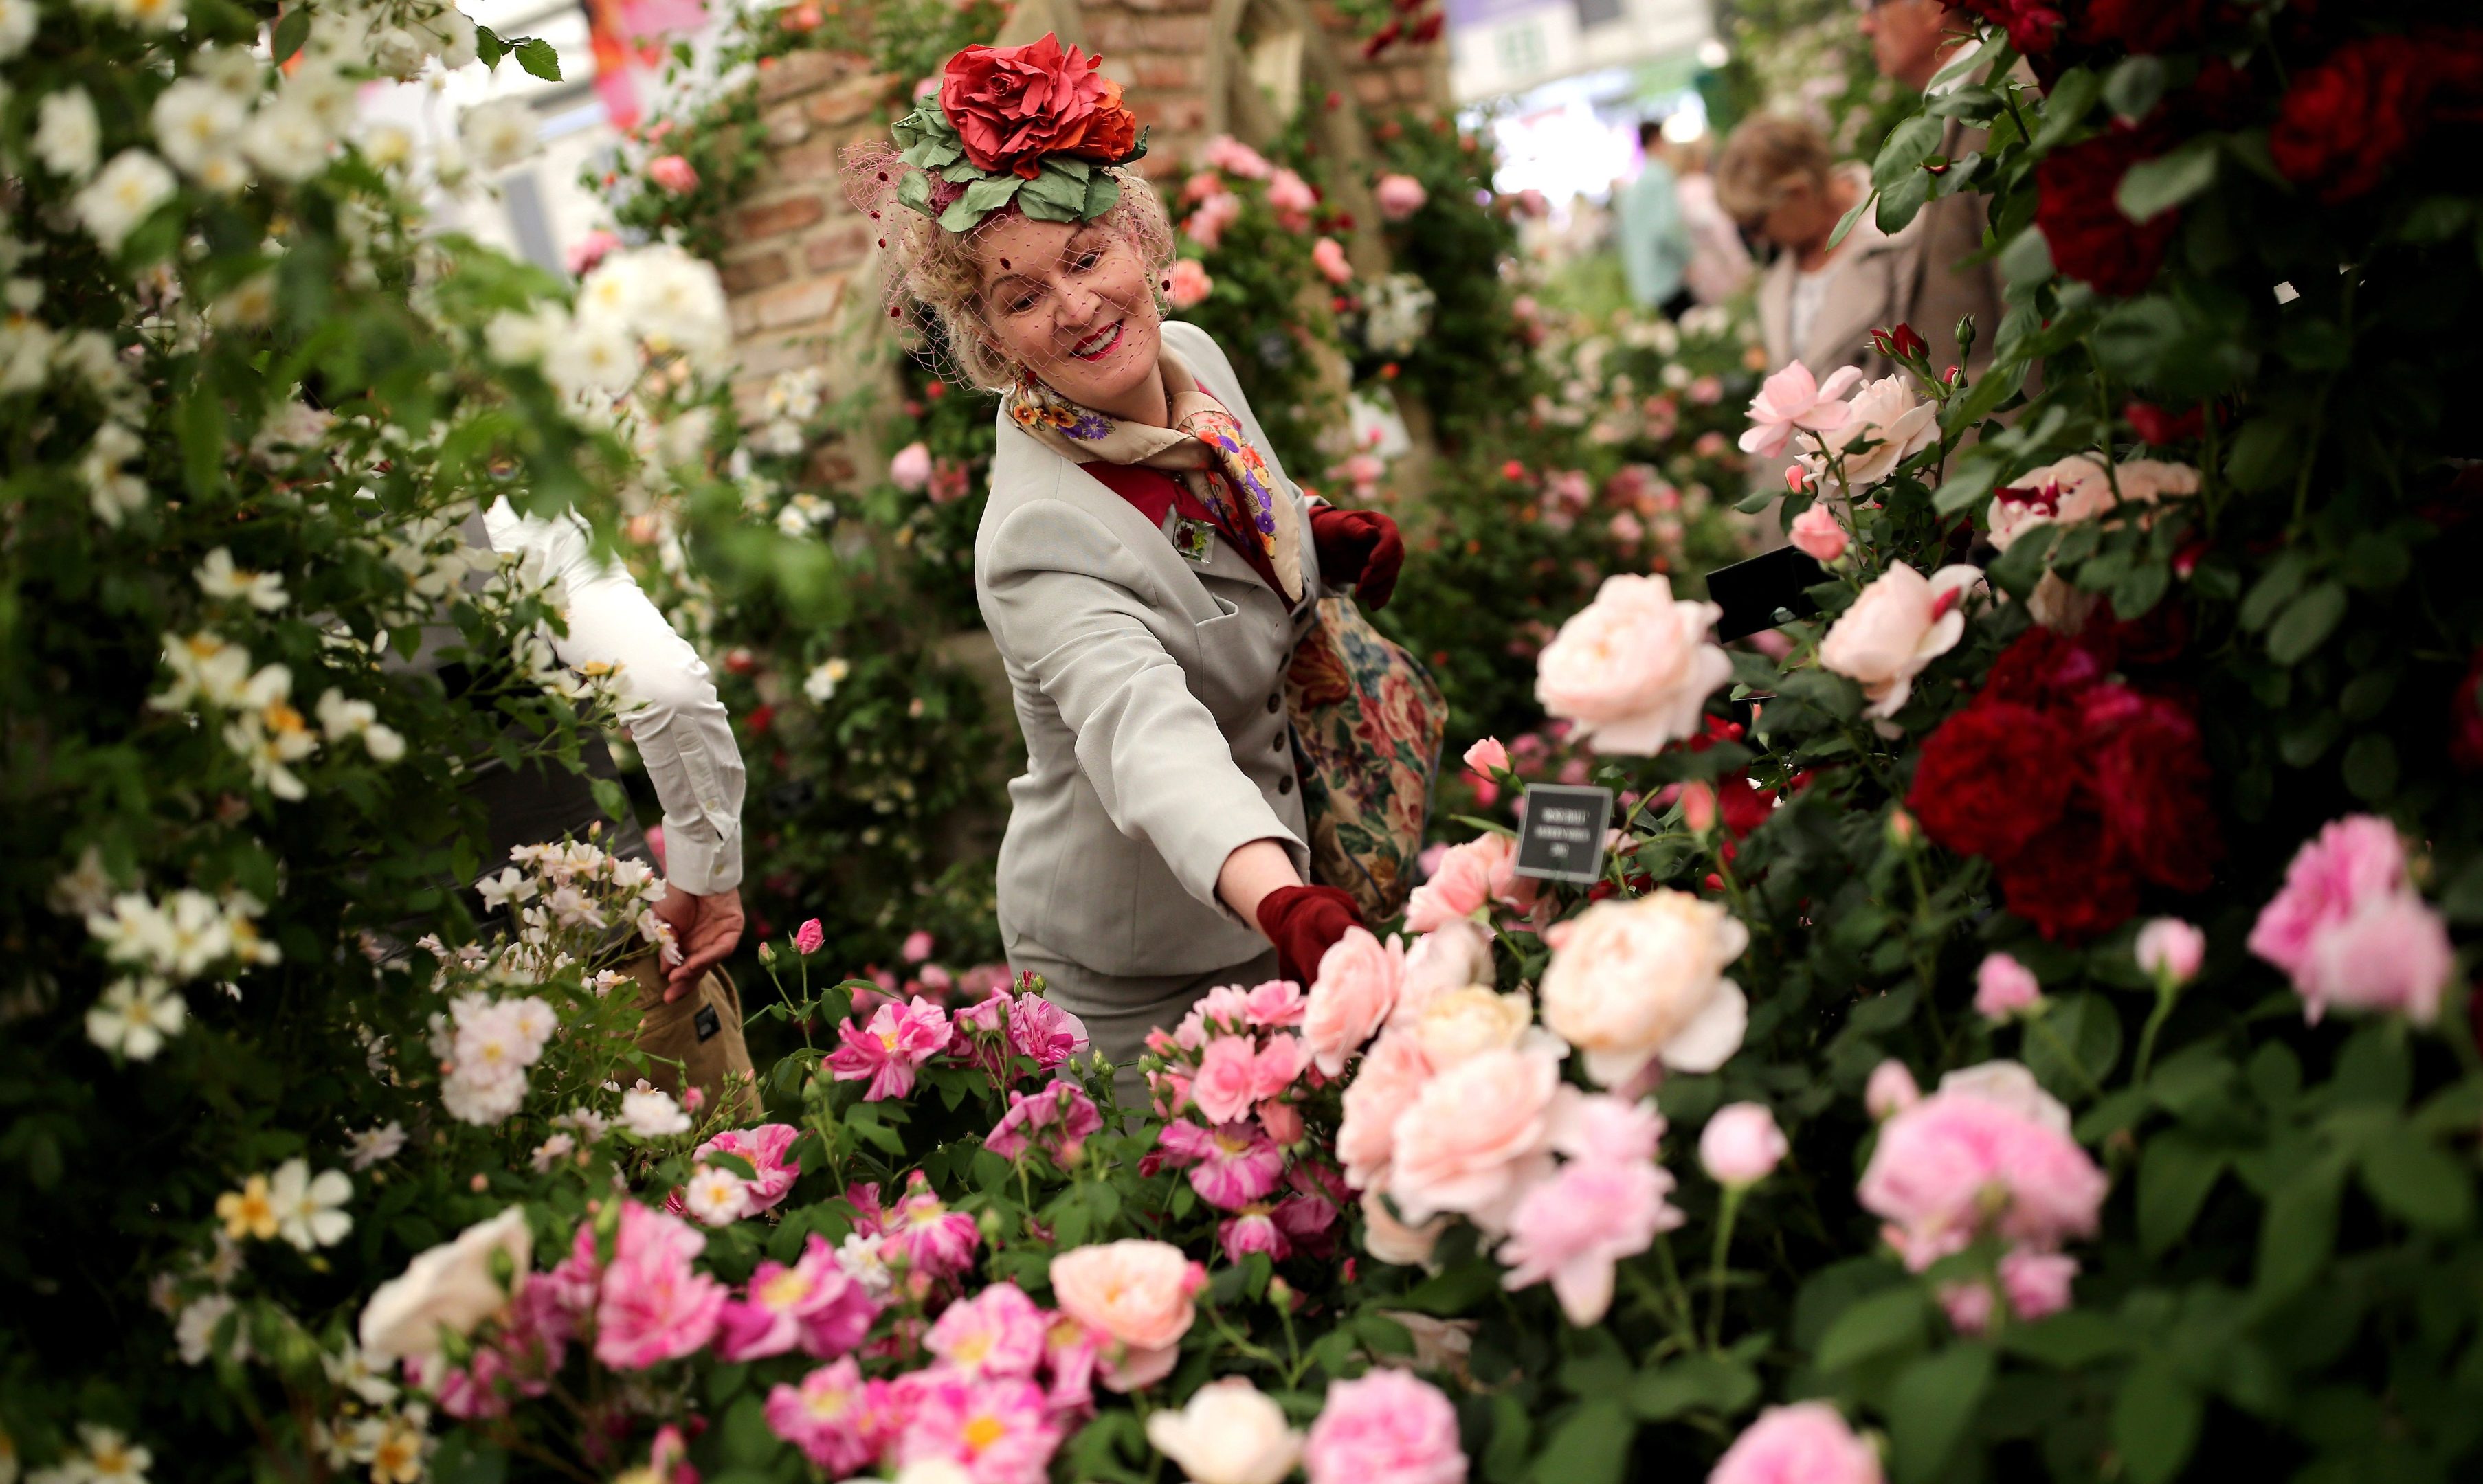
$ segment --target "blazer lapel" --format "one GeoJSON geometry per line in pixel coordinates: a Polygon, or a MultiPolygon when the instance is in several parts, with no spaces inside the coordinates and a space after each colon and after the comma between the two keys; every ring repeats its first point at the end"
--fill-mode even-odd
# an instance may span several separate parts
{"type": "MultiPolygon", "coordinates": [[[[1096,518],[1146,568],[1192,623],[1203,622],[1222,612],[1186,561],[1181,558],[1162,530],[1147,521],[1134,506],[1074,463],[1007,421],[1002,412],[994,464],[994,483],[1039,497],[1048,492],[1096,518]]],[[[1257,580],[1237,557],[1232,560],[1244,577],[1257,580]]]]}

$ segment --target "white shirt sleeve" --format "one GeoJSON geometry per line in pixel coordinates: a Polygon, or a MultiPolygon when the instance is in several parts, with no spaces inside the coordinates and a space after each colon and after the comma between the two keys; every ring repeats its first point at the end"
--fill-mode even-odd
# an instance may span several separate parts
{"type": "Polygon", "coordinates": [[[692,647],[678,635],[622,565],[594,558],[589,531],[574,516],[552,519],[521,516],[503,499],[485,514],[493,547],[501,554],[531,554],[565,584],[567,636],[554,638],[554,651],[562,662],[574,668],[597,662],[619,666],[620,710],[663,808],[665,875],[670,885],[700,896],[736,888],[742,876],[740,817],[747,776],[710,672],[692,647]]]}

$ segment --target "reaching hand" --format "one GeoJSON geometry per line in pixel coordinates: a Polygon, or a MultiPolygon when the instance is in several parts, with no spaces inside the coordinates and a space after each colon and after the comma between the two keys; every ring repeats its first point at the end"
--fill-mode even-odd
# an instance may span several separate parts
{"type": "Polygon", "coordinates": [[[664,1001],[672,1003],[692,991],[706,972],[728,957],[736,947],[744,927],[744,912],[736,888],[701,896],[674,887],[652,909],[672,930],[682,960],[668,970],[664,1001]]]}
{"type": "Polygon", "coordinates": [[[1271,891],[1260,902],[1256,915],[1262,931],[1279,951],[1279,974],[1306,987],[1316,979],[1322,958],[1349,928],[1364,926],[1351,898],[1339,888],[1322,886],[1290,886],[1271,891]]]}
{"type": "Polygon", "coordinates": [[[1322,576],[1331,585],[1353,583],[1362,607],[1374,611],[1382,608],[1391,596],[1404,559],[1404,545],[1395,521],[1384,513],[1317,505],[1311,515],[1313,540],[1322,576]]]}

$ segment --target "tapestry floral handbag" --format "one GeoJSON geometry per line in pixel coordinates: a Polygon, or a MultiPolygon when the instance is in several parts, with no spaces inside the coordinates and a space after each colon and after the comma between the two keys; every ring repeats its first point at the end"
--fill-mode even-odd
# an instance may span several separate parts
{"type": "Polygon", "coordinates": [[[1314,619],[1293,654],[1284,684],[1308,826],[1314,881],[1342,889],[1353,898],[1365,920],[1375,924],[1401,914],[1413,887],[1445,734],[1448,706],[1436,683],[1414,655],[1377,632],[1348,596],[1321,598],[1314,619]]]}

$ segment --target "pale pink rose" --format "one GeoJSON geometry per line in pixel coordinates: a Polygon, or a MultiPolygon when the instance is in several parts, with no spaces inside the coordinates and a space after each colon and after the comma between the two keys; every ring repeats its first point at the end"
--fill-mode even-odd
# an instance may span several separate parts
{"type": "Polygon", "coordinates": [[[1168,272],[1165,289],[1167,301],[1176,310],[1185,310],[1205,302],[1213,293],[1214,281],[1201,263],[1194,259],[1182,258],[1175,261],[1168,272]]]}
{"type": "Polygon", "coordinates": [[[1978,967],[1974,1006],[1978,1013],[1994,1023],[2004,1022],[2041,1003],[2043,997],[2037,977],[2011,954],[1996,951],[1988,954],[1978,967]]]}
{"type": "Polygon", "coordinates": [[[1406,1266],[1429,1266],[1438,1240],[1451,1219],[1443,1215],[1412,1227],[1399,1220],[1388,1209],[1381,1191],[1374,1187],[1365,1191],[1360,1202],[1365,1224],[1364,1250],[1377,1260],[1406,1266]]]}
{"type": "Polygon", "coordinates": [[[1662,1115],[1644,1104],[1607,1094],[1589,1094],[1564,1085],[1556,1097],[1551,1136],[1552,1149],[1570,1159],[1590,1162],[1628,1163],[1653,1160],[1667,1125],[1662,1115]]]}
{"type": "Polygon", "coordinates": [[[1869,1442],[1854,1433],[1834,1405],[1819,1400],[1767,1409],[1732,1443],[1708,1476],[1707,1484],[1882,1484],[1883,1475],[1878,1452],[1869,1442]]]}
{"type": "Polygon", "coordinates": [[[1340,285],[1350,282],[1355,274],[1340,244],[1330,237],[1321,237],[1315,241],[1311,254],[1314,267],[1332,283],[1340,285]]]}
{"type": "Polygon", "coordinates": [[[1674,599],[1666,576],[1618,574],[1606,578],[1591,605],[1567,620],[1538,656],[1535,694],[1549,714],[1574,723],[1573,736],[1599,752],[1652,755],[1669,742],[1696,733],[1705,699],[1731,678],[1731,660],[1707,637],[1722,609],[1713,603],[1674,599]]]}
{"type": "Polygon", "coordinates": [[[1856,681],[1871,702],[1864,714],[1882,719],[1893,716],[1908,701],[1914,676],[1933,660],[1955,647],[1964,632],[1963,598],[1984,578],[1980,569],[1961,564],[1940,568],[1928,578],[1909,567],[1896,566],[1867,586],[1831,626],[1819,647],[1821,666],[1856,681]]]}
{"type": "Polygon", "coordinates": [[[1799,359],[1766,379],[1748,410],[1753,425],[1739,437],[1741,450],[1770,460],[1780,458],[1796,432],[1824,433],[1841,428],[1851,415],[1851,409],[1842,399],[1861,381],[1861,370],[1850,366],[1838,369],[1822,384],[1799,359]]]}
{"type": "Polygon", "coordinates": [[[1394,1155],[1396,1126],[1401,1116],[1411,1106],[1433,1072],[1417,1034],[1410,1025],[1384,1029],[1358,1066],[1354,1076],[1343,1093],[1341,1118],[1335,1151],[1348,1183],[1358,1189],[1371,1189],[1383,1180],[1394,1155]]]}
{"type": "Polygon", "coordinates": [[[1219,192],[1204,199],[1184,223],[1183,231],[1209,252],[1219,249],[1221,234],[1243,213],[1243,201],[1231,192],[1219,192]]]}
{"type": "Polygon", "coordinates": [[[1917,397],[1906,377],[1900,373],[1864,384],[1849,404],[1849,416],[1833,430],[1800,437],[1795,443],[1802,452],[1801,463],[1813,473],[1827,478],[1830,468],[1828,453],[1841,453],[1845,488],[1851,492],[1883,482],[1904,461],[1938,439],[1938,404],[1917,397]],[[1857,452],[1846,452],[1874,439],[1877,445],[1857,452]]]}
{"type": "Polygon", "coordinates": [[[1253,148],[1227,135],[1218,135],[1210,139],[1202,148],[1200,159],[1209,167],[1247,179],[1266,180],[1274,172],[1274,167],[1253,148]]]}
{"type": "Polygon", "coordinates": [[[932,459],[926,443],[917,440],[906,445],[892,457],[889,467],[890,482],[904,492],[919,492],[928,484],[932,470],[932,459]]]}
{"type": "Polygon", "coordinates": [[[1767,1105],[1745,1101],[1726,1105],[1713,1114],[1701,1135],[1697,1152],[1703,1169],[1721,1184],[1729,1187],[1750,1186],[1767,1178],[1789,1152],[1789,1145],[1767,1105]]]}
{"type": "Polygon", "coordinates": [[[2095,517],[2113,504],[2110,481],[2101,464],[2085,455],[2075,455],[2027,472],[1996,493],[1986,515],[1990,540],[1995,548],[2005,551],[2019,536],[2032,529],[2056,524],[2075,523],[2095,517]]]}
{"type": "Polygon", "coordinates": [[[1032,1376],[1046,1354],[1047,1322],[1041,1310],[1013,1283],[1001,1282],[949,1305],[924,1338],[923,1346],[965,1376],[1032,1376]]]}
{"type": "Polygon", "coordinates": [[[2069,1237],[2093,1234],[2107,1188],[2106,1176],[2069,1136],[1997,1101],[1943,1091],[1888,1119],[1856,1194],[1861,1205],[1890,1223],[1883,1233],[1914,1272],[1964,1248],[1987,1230],[2046,1251],[2069,1237]]]}
{"type": "Polygon", "coordinates": [[[1382,1367],[1330,1387],[1322,1411],[1308,1432],[1303,1460],[1310,1484],[1465,1484],[1468,1463],[1461,1450],[1455,1409],[1438,1390],[1402,1369],[1382,1367]]]}
{"type": "Polygon", "coordinates": [[[1518,1200],[1509,1221],[1510,1235],[1498,1251],[1498,1259],[1509,1269],[1502,1284],[1511,1291],[1549,1280],[1570,1324],[1583,1327],[1600,1323],[1612,1300],[1615,1262],[1649,1250],[1656,1232],[1679,1227],[1685,1218],[1667,1199],[1674,1185],[1671,1175],[1650,1161],[1615,1162],[1589,1160],[1566,1163],[1554,1177],[1536,1183],[1518,1200]]]}
{"type": "Polygon", "coordinates": [[[2360,813],[2334,820],[2301,847],[2289,864],[2283,886],[2259,913],[2247,942],[2251,951],[2302,982],[2310,963],[2314,940],[2323,930],[2343,923],[2371,899],[2395,891],[2405,881],[2406,858],[2396,827],[2382,817],[2360,813]]]}
{"type": "Polygon", "coordinates": [[[1280,1146],[1291,1147],[1300,1142],[1305,1133],[1305,1124],[1298,1109],[1289,1102],[1267,1101],[1257,1105],[1256,1114],[1269,1139],[1280,1146]]]}
{"type": "Polygon", "coordinates": [[[2196,494],[2202,478],[2197,468],[2184,464],[2149,459],[2135,459],[2119,462],[2112,471],[2118,486],[2120,505],[2159,503],[2164,497],[2196,494]]]}
{"type": "Polygon", "coordinates": [[[1428,202],[1428,192],[1419,180],[1405,174],[1392,172],[1380,175],[1375,186],[1375,198],[1382,218],[1390,222],[1402,222],[1420,210],[1428,202]]]}
{"type": "Polygon", "coordinates": [[[1405,970],[1403,942],[1393,938],[1384,945],[1366,929],[1350,928],[1322,958],[1303,1021],[1302,1034],[1321,1072],[1331,1076],[1341,1073],[1347,1061],[1377,1030],[1393,1008],[1405,970]]]}
{"type": "Polygon", "coordinates": [[[1633,901],[1601,901],[1545,934],[1554,950],[1539,989],[1543,1024],[1579,1050],[1590,1080],[1608,1088],[1627,1082],[1653,1062],[1686,1072],[1712,1073],[1738,1049],[1749,1019],[1744,993],[1722,973],[1748,946],[1748,929],[1721,906],[1668,888],[1633,901]]]}
{"type": "MultiPolygon", "coordinates": [[[[611,1261],[601,1271],[596,1307],[596,1359],[616,1369],[638,1369],[683,1357],[705,1346],[715,1334],[729,1294],[724,1285],[693,1268],[691,1262],[703,1250],[708,1238],[683,1221],[629,1201],[623,1206],[611,1261]]],[[[576,1245],[591,1270],[597,1244],[591,1222],[580,1226],[576,1245]]]]}
{"type": "Polygon", "coordinates": [[[1050,1275],[1060,1311],[1108,1338],[1119,1349],[1117,1373],[1106,1380],[1118,1391],[1145,1386],[1170,1370],[1180,1340],[1195,1320],[1194,1295],[1207,1280],[1204,1270],[1170,1244],[1135,1238],[1074,1248],[1051,1259],[1050,1275]]]}
{"type": "Polygon", "coordinates": [[[1428,934],[1457,920],[1476,918],[1493,902],[1519,913],[1531,909],[1538,889],[1535,881],[1516,875],[1513,838],[1500,833],[1487,833],[1474,839],[1442,849],[1427,862],[1425,882],[1409,896],[1406,924],[1409,931],[1428,934]]]}
{"type": "Polygon", "coordinates": [[[1290,169],[1278,168],[1268,178],[1267,197],[1269,207],[1280,214],[1309,213],[1317,204],[1317,195],[1304,179],[1290,169]]]}
{"type": "Polygon", "coordinates": [[[676,195],[687,194],[698,187],[700,180],[697,171],[684,157],[676,152],[653,158],[646,166],[647,174],[654,183],[668,193],[676,195]]]}
{"type": "Polygon", "coordinates": [[[1508,771],[1510,767],[1509,755],[1506,747],[1495,737],[1485,737],[1473,744],[1463,755],[1462,761],[1467,769],[1478,776],[1488,777],[1496,771],[1508,771]]]}
{"type": "Polygon", "coordinates": [[[1295,1079],[1311,1065],[1310,1054],[1302,1038],[1293,1035],[1271,1036],[1260,1048],[1251,1065],[1251,1087],[1253,1100],[1260,1100],[1275,1099],[1288,1090],[1295,1079]]]}
{"type": "MultiPolygon", "coordinates": [[[[2080,1267],[2076,1259],[2061,1254],[2038,1252],[2020,1246],[2004,1255],[1997,1265],[1999,1285],[2007,1297],[2013,1316],[2030,1322],[2063,1311],[2070,1306],[2072,1283],[2080,1267]]],[[[1965,1335],[1982,1335],[1988,1330],[1993,1311],[1993,1289],[1990,1283],[1979,1280],[1944,1285],[1937,1295],[1955,1329],[1965,1335]]]]}
{"type": "Polygon", "coordinates": [[[1793,520],[1788,528],[1788,540],[1793,546],[1821,563],[1832,563],[1844,554],[1848,544],[1848,537],[1843,527],[1824,504],[1815,502],[1793,520]]]}
{"type": "Polygon", "coordinates": [[[2204,935],[2199,928],[2181,919],[2168,916],[2152,919],[2141,928],[2134,944],[2134,958],[2141,967],[2159,980],[2178,986],[2196,977],[2203,965],[2205,947],[2204,935]]]}
{"type": "Polygon", "coordinates": [[[565,259],[571,275],[581,277],[591,271],[610,253],[625,245],[617,235],[607,230],[598,228],[587,231],[569,250],[565,259]]]}
{"type": "Polygon", "coordinates": [[[1397,1120],[1388,1191],[1407,1220],[1419,1222],[1444,1210],[1464,1214],[1488,1232],[1501,1229],[1511,1203],[1547,1166],[1553,1096],[1561,1084],[1559,1051],[1549,1045],[1485,1051],[1434,1074],[1397,1120]]]}
{"type": "Polygon", "coordinates": [[[1224,1036],[1209,1041],[1190,1087],[1190,1096],[1201,1114],[1214,1124],[1236,1122],[1246,1115],[1255,1100],[1255,1048],[1248,1037],[1224,1036]]]}
{"type": "Polygon", "coordinates": [[[900,944],[900,956],[903,962],[910,964],[919,964],[929,958],[935,949],[935,941],[929,932],[918,929],[908,935],[900,944]]]}
{"type": "Polygon", "coordinates": [[[2073,1124],[2067,1106],[2049,1093],[2021,1062],[1997,1059],[1944,1073],[1935,1091],[1938,1093],[1969,1097],[1995,1103],[2065,1136],[2070,1132],[2073,1124]]]}
{"type": "Polygon", "coordinates": [[[1460,915],[1445,921],[1416,940],[1406,953],[1404,973],[1391,1023],[1411,1023],[1440,994],[1473,985],[1491,986],[1495,981],[1489,932],[1470,917],[1460,915]]]}
{"type": "Polygon", "coordinates": [[[1645,535],[1645,526],[1634,513],[1624,510],[1614,514],[1607,522],[1608,535],[1625,551],[1634,551],[1645,535]]]}
{"type": "Polygon", "coordinates": [[[1687,397],[1694,405],[1712,406],[1722,400],[1723,384],[1719,377],[1712,374],[1698,376],[1687,387],[1687,397]]]}
{"type": "Polygon", "coordinates": [[[1184,205],[1193,204],[1216,194],[1224,188],[1222,177],[1213,170],[1202,170],[1192,173],[1186,179],[1178,201],[1184,205]]]}
{"type": "Polygon", "coordinates": [[[2455,953],[2441,915],[2409,888],[2369,899],[2342,922],[2321,931],[2312,941],[2309,964],[2296,983],[2305,1004],[2305,1020],[2315,1024],[2331,1005],[2349,1011],[2397,1012],[2425,1026],[2437,1019],[2444,990],[2455,968],[2455,953]]]}
{"type": "Polygon", "coordinates": [[[1903,1062],[1890,1058],[1882,1061],[1871,1073],[1865,1088],[1864,1098],[1866,1109],[1876,1121],[1882,1121],[1919,1101],[1921,1095],[1912,1074],[1903,1062]]]}
{"type": "Polygon", "coordinates": [[[1307,1013],[1307,1001],[1298,986],[1287,979],[1265,982],[1245,992],[1242,1016],[1249,1026],[1266,1029],[1298,1026],[1307,1013]]]}

